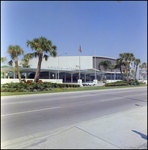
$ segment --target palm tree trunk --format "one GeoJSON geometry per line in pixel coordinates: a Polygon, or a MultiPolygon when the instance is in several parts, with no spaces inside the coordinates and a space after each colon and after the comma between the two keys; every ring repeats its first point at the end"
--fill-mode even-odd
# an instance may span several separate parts
{"type": "Polygon", "coordinates": [[[120,67],[121,77],[123,81],[123,76],[121,66],[120,67]]]}
{"type": "Polygon", "coordinates": [[[134,81],[136,79],[137,69],[138,66],[136,66],[135,74],[134,81]]]}
{"type": "Polygon", "coordinates": [[[128,62],[126,65],[126,69],[127,81],[129,80],[128,77],[128,62]]]}
{"type": "Polygon", "coordinates": [[[42,60],[42,55],[44,54],[40,53],[39,55],[38,64],[36,72],[34,79],[34,82],[38,81],[36,80],[39,79],[40,71],[42,60]]]}
{"type": "Polygon", "coordinates": [[[102,81],[104,77],[104,73],[101,78],[101,82],[102,81]]]}
{"type": "Polygon", "coordinates": [[[15,65],[17,67],[17,71],[19,80],[20,83],[21,81],[21,77],[19,69],[17,57],[14,57],[15,65]]]}

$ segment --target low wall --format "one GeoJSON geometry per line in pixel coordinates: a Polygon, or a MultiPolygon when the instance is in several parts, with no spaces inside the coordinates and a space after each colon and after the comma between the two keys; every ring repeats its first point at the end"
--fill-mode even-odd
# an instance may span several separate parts
{"type": "MultiPolygon", "coordinates": [[[[9,83],[14,82],[15,83],[19,82],[19,79],[1,79],[1,84],[9,83]]],[[[63,79],[59,79],[59,82],[58,81],[58,79],[39,79],[42,80],[44,82],[49,82],[56,83],[63,83],[63,79]]],[[[29,80],[35,80],[33,79],[25,79],[26,81],[29,80]]]]}
{"type": "Polygon", "coordinates": [[[118,81],[123,81],[121,80],[106,80],[106,83],[110,83],[118,81]]]}

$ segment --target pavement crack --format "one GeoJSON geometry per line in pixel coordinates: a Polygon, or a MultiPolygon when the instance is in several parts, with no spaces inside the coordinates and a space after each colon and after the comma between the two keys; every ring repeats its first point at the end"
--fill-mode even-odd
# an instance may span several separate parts
{"type": "Polygon", "coordinates": [[[121,149],[123,148],[119,147],[118,146],[111,143],[93,134],[80,128],[80,127],[75,126],[77,129],[82,130],[82,131],[91,135],[95,137],[108,143],[120,149],[121,149]]]}

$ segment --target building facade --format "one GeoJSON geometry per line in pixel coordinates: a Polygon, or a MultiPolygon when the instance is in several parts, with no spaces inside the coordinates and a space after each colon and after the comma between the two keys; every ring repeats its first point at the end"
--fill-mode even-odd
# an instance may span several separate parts
{"type": "MultiPolygon", "coordinates": [[[[105,72],[102,66],[98,66],[101,61],[107,60],[111,61],[111,64],[114,65],[116,64],[116,59],[114,58],[99,56],[61,56],[59,57],[49,57],[49,58],[46,62],[45,59],[42,60],[40,76],[40,79],[62,79],[62,82],[69,82],[73,83],[78,82],[79,76],[80,73],[80,78],[83,82],[92,81],[95,79],[100,80],[101,78],[104,79],[110,79],[114,80],[114,79],[118,80],[121,79],[121,75],[119,69],[112,70],[108,69],[105,72]]],[[[34,58],[29,61],[30,68],[20,68],[21,75],[25,78],[28,79],[33,79],[35,74],[38,62],[38,58],[34,58]]],[[[5,68],[0,69],[4,72],[4,77],[7,78],[17,78],[16,74],[14,74],[12,69],[13,67],[5,68]]]]}

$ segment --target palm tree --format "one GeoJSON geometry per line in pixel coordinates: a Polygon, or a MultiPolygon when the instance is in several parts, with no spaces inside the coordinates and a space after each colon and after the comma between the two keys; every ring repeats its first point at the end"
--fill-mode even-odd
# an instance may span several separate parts
{"type": "Polygon", "coordinates": [[[11,59],[8,63],[9,66],[13,66],[13,61],[11,59]]]}
{"type": "Polygon", "coordinates": [[[102,66],[103,66],[104,70],[105,71],[110,68],[111,62],[108,60],[104,60],[106,61],[102,61],[99,63],[99,67],[102,66]]]}
{"type": "Polygon", "coordinates": [[[141,62],[141,60],[139,59],[135,59],[134,62],[134,68],[136,66],[135,72],[134,81],[136,78],[137,70],[138,66],[141,62]]]}
{"type": "Polygon", "coordinates": [[[117,58],[116,61],[115,69],[120,69],[121,75],[122,81],[123,79],[122,68],[123,64],[125,67],[125,63],[123,62],[123,58],[117,58]]]}
{"type": "Polygon", "coordinates": [[[24,55],[24,57],[21,61],[22,68],[23,67],[29,68],[31,66],[28,64],[30,59],[33,58],[33,54],[31,53],[26,53],[28,54],[24,55]]]}
{"type": "Polygon", "coordinates": [[[9,45],[7,52],[8,54],[9,52],[10,56],[12,59],[13,60],[15,61],[15,66],[17,69],[18,76],[19,80],[19,82],[21,82],[21,78],[18,64],[18,58],[16,58],[24,53],[24,52],[22,48],[18,45],[13,45],[15,46],[9,45]]]}
{"type": "Polygon", "coordinates": [[[145,62],[144,61],[142,64],[143,68],[145,68],[146,70],[147,66],[145,62]]]}
{"type": "Polygon", "coordinates": [[[1,57],[1,63],[3,63],[7,61],[7,58],[5,57],[1,57]]]}
{"type": "MultiPolygon", "coordinates": [[[[147,66],[145,62],[144,62],[140,65],[139,66],[142,70],[144,67],[147,71],[147,66]]],[[[140,75],[139,73],[139,77],[140,79],[140,75]]]]}
{"type": "Polygon", "coordinates": [[[112,65],[111,64],[110,69],[112,73],[113,69],[115,69],[115,66],[117,65],[112,65]]]}
{"type": "Polygon", "coordinates": [[[132,53],[122,53],[124,54],[119,54],[120,58],[122,58],[124,61],[124,63],[126,67],[126,71],[127,81],[129,80],[128,77],[128,66],[132,63],[130,62],[134,61],[135,57],[134,59],[134,54],[132,53]]]}
{"type": "Polygon", "coordinates": [[[38,63],[36,73],[34,78],[34,82],[38,81],[36,80],[39,79],[40,72],[42,60],[44,57],[47,62],[49,56],[45,54],[42,53],[49,53],[51,56],[56,57],[57,55],[57,51],[56,53],[57,48],[54,44],[52,47],[52,43],[49,39],[48,41],[45,37],[41,37],[39,38],[34,38],[33,41],[31,41],[27,40],[27,47],[30,46],[32,50],[34,50],[37,52],[32,53],[33,58],[34,57],[38,57],[38,63]]]}
{"type": "MultiPolygon", "coordinates": [[[[99,69],[101,65],[102,66],[103,66],[104,71],[107,71],[105,70],[110,69],[111,63],[109,60],[103,60],[105,61],[101,61],[99,64],[99,69]]],[[[102,82],[102,80],[104,76],[104,75],[103,73],[101,80],[102,82]]]]}

